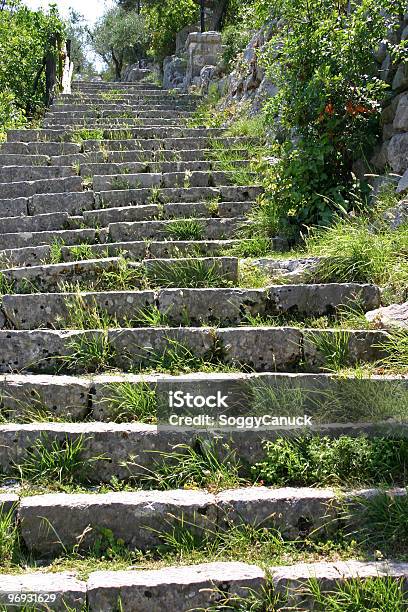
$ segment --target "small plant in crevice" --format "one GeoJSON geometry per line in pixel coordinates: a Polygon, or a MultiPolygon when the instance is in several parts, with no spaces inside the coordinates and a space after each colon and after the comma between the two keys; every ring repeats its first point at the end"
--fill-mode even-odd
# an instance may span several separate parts
{"type": "Polygon", "coordinates": [[[319,612],[369,612],[377,610],[383,612],[405,612],[408,607],[408,596],[402,580],[390,576],[377,578],[359,579],[349,579],[339,582],[334,589],[327,591],[317,579],[310,579],[303,587],[308,597],[313,603],[313,609],[319,612]]]}
{"type": "Polygon", "coordinates": [[[155,423],[157,420],[157,400],[155,387],[145,381],[137,383],[125,382],[107,384],[107,390],[108,396],[106,400],[109,406],[109,412],[115,422],[128,422],[155,423]]]}
{"type": "Polygon", "coordinates": [[[351,334],[348,330],[338,329],[340,330],[324,331],[320,330],[315,332],[309,331],[305,331],[305,340],[313,346],[317,353],[317,358],[321,369],[328,371],[339,371],[350,364],[350,344],[351,334]]]}
{"type": "Polygon", "coordinates": [[[131,185],[129,180],[124,178],[120,176],[118,176],[111,179],[110,184],[111,189],[116,190],[127,190],[131,189],[131,185]]]}
{"type": "Polygon", "coordinates": [[[109,257],[108,247],[102,251],[98,250],[94,250],[90,244],[83,243],[83,244],[76,245],[68,247],[70,255],[72,260],[77,261],[90,260],[97,259],[101,259],[109,257]]]}
{"type": "Polygon", "coordinates": [[[63,262],[63,255],[62,248],[64,245],[64,241],[58,240],[53,241],[50,246],[49,259],[49,263],[52,264],[58,264],[63,262]]]}
{"type": "Polygon", "coordinates": [[[223,287],[231,286],[232,281],[225,276],[221,271],[219,266],[216,262],[212,263],[201,259],[192,259],[181,259],[170,263],[162,262],[157,262],[149,266],[146,270],[146,275],[148,283],[152,286],[156,286],[166,288],[200,288],[223,287]]]}
{"type": "Polygon", "coordinates": [[[67,437],[61,440],[49,438],[45,433],[27,451],[20,462],[14,465],[14,471],[23,482],[27,481],[37,484],[49,485],[53,483],[60,485],[68,485],[84,483],[88,482],[89,475],[88,471],[93,464],[103,459],[102,457],[84,458],[84,453],[86,440],[82,435],[72,439],[67,437]]]}
{"type": "Polygon", "coordinates": [[[399,374],[404,374],[408,373],[408,330],[404,328],[393,328],[388,333],[386,339],[376,346],[384,352],[384,356],[377,362],[376,366],[387,371],[390,371],[399,374]]]}
{"type": "Polygon", "coordinates": [[[65,299],[65,303],[67,311],[67,316],[57,321],[60,327],[66,329],[89,330],[106,330],[110,328],[117,328],[121,326],[115,316],[111,316],[105,309],[100,307],[96,302],[96,298],[87,301],[82,294],[78,293],[75,296],[65,299]]]}
{"type": "Polygon", "coordinates": [[[138,309],[133,317],[132,316],[131,324],[138,327],[168,327],[170,322],[166,313],[161,311],[156,305],[151,305],[140,309],[138,309]]]}
{"type": "Polygon", "coordinates": [[[16,519],[15,508],[6,511],[6,509],[0,504],[0,567],[7,567],[22,561],[22,545],[19,526],[16,519]]]}
{"type": "Polygon", "coordinates": [[[80,144],[84,141],[89,140],[96,140],[100,141],[104,139],[104,134],[103,130],[99,129],[95,129],[93,130],[84,128],[79,130],[74,131],[72,137],[72,141],[80,144]]]}
{"type": "Polygon", "coordinates": [[[202,222],[195,219],[179,219],[166,224],[163,229],[163,232],[168,238],[176,240],[202,240],[204,235],[204,226],[202,222]]]}
{"type": "Polygon", "coordinates": [[[126,463],[131,477],[145,488],[167,490],[185,488],[189,489],[204,488],[214,491],[238,487],[248,483],[241,475],[242,467],[235,450],[225,443],[203,439],[198,439],[193,446],[186,444],[180,444],[173,447],[171,452],[153,451],[153,466],[149,468],[137,465],[137,459],[132,459],[126,463]]]}
{"type": "Polygon", "coordinates": [[[65,369],[72,372],[97,373],[105,370],[114,369],[116,360],[116,351],[110,342],[108,332],[105,330],[100,331],[82,332],[70,339],[67,343],[67,353],[60,358],[59,372],[65,369]]]}

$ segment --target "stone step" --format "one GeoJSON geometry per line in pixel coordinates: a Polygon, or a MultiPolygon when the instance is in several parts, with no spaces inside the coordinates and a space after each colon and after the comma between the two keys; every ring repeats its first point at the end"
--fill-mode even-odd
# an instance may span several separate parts
{"type": "MultiPolygon", "coordinates": [[[[147,241],[92,244],[87,244],[86,249],[90,258],[123,256],[131,260],[136,261],[151,258],[175,258],[181,255],[190,256],[204,255],[214,257],[221,256],[225,250],[238,245],[238,241],[231,240],[199,241],[177,241],[168,240],[161,242],[147,241]]],[[[51,247],[46,245],[40,246],[30,246],[0,251],[0,264],[2,268],[31,266],[50,260],[51,247]]],[[[62,261],[78,261],[78,244],[77,247],[61,246],[61,253],[62,261]]],[[[272,241],[271,249],[280,250],[288,246],[279,237],[272,241]]]]}
{"type": "Polygon", "coordinates": [[[10,594],[23,595],[29,593],[40,596],[52,596],[53,603],[46,604],[49,610],[68,610],[82,612],[86,600],[88,612],[110,612],[116,610],[118,600],[126,612],[184,612],[214,608],[214,595],[221,592],[223,599],[245,605],[241,600],[252,595],[248,605],[252,605],[253,595],[266,588],[273,596],[280,594],[290,609],[314,609],[314,597],[307,594],[305,586],[309,581],[317,581],[323,593],[331,595],[342,586],[364,580],[386,579],[389,583],[405,584],[408,576],[408,564],[389,560],[377,562],[349,560],[348,561],[301,563],[296,565],[268,567],[268,581],[264,570],[256,566],[240,562],[214,562],[187,566],[165,567],[160,569],[116,571],[97,571],[90,574],[86,583],[67,573],[31,573],[20,575],[4,575],[0,591],[0,603],[8,604],[10,594]]]}
{"type": "Polygon", "coordinates": [[[0,193],[4,199],[27,197],[42,193],[54,193],[52,194],[67,192],[82,192],[82,178],[78,176],[70,176],[66,178],[61,178],[45,179],[14,182],[4,182],[0,183],[0,193]]]}
{"type": "MultiPolygon", "coordinates": [[[[214,187],[228,185],[234,185],[236,180],[236,175],[234,172],[204,171],[190,171],[186,170],[185,172],[152,172],[132,174],[113,174],[102,176],[96,174],[93,178],[93,187],[95,192],[105,192],[109,190],[127,190],[150,187],[161,187],[165,188],[184,187],[214,187]]],[[[255,173],[248,173],[248,184],[252,184],[256,185],[256,177],[255,173]]]]}
{"type": "Polygon", "coordinates": [[[144,204],[174,202],[200,202],[204,200],[209,201],[231,202],[254,201],[262,194],[263,190],[260,186],[221,186],[217,187],[200,187],[158,188],[154,189],[144,188],[124,190],[113,190],[95,193],[96,208],[109,208],[123,206],[128,206],[134,204],[144,204]]]}
{"type": "Polygon", "coordinates": [[[51,245],[55,243],[62,243],[66,245],[71,245],[96,242],[97,234],[95,230],[90,228],[85,229],[65,230],[57,230],[37,232],[24,232],[4,234],[0,235],[0,251],[26,247],[33,247],[43,245],[51,245]]]}
{"type": "MultiPolygon", "coordinates": [[[[109,175],[116,175],[123,176],[124,181],[130,173],[130,175],[137,173],[170,173],[192,171],[190,172],[201,171],[222,170],[222,162],[218,162],[214,160],[208,161],[203,158],[203,160],[185,161],[148,161],[117,163],[88,163],[85,161],[81,164],[80,173],[82,176],[109,175]]],[[[249,167],[249,161],[242,159],[230,163],[238,169],[249,167]]]]}
{"type": "MultiPolygon", "coordinates": [[[[22,268],[8,268],[1,271],[3,280],[11,284],[10,293],[20,293],[28,294],[53,291],[58,291],[62,282],[74,283],[79,282],[95,283],[97,288],[103,274],[116,272],[119,277],[119,272],[123,263],[120,258],[100,258],[54,264],[44,264],[22,268]]],[[[238,258],[223,257],[221,258],[196,258],[195,262],[210,270],[220,278],[220,282],[237,282],[238,274],[238,258]]],[[[140,263],[128,262],[129,269],[139,269],[141,275],[148,275],[149,282],[154,283],[158,274],[163,274],[166,268],[171,268],[175,265],[185,266],[188,260],[181,258],[175,259],[149,259],[140,263]]],[[[143,278],[138,278],[136,274],[132,282],[136,290],[143,285],[143,278]]]]}
{"type": "Polygon", "coordinates": [[[0,183],[9,183],[33,181],[72,177],[77,174],[71,166],[32,166],[11,165],[0,167],[0,183]]]}
{"type": "Polygon", "coordinates": [[[158,151],[158,156],[162,150],[171,150],[175,151],[184,150],[211,149],[211,143],[214,141],[226,147],[235,149],[247,146],[256,141],[247,138],[231,137],[208,138],[197,134],[197,137],[189,137],[185,136],[173,137],[169,135],[165,135],[161,138],[155,138],[137,139],[133,138],[95,140],[86,140],[81,144],[85,153],[93,151],[111,151],[158,151]]]}
{"type": "MultiPolygon", "coordinates": [[[[132,127],[128,129],[110,129],[107,127],[103,129],[105,138],[109,140],[119,140],[125,134],[124,138],[137,139],[145,139],[178,138],[182,137],[187,138],[192,138],[196,137],[205,138],[211,138],[222,137],[225,130],[218,128],[199,128],[177,127],[132,127]]],[[[34,142],[68,142],[73,140],[75,135],[75,130],[65,129],[19,129],[7,131],[7,142],[29,143],[34,142]]]]}
{"type": "Polygon", "coordinates": [[[145,113],[151,111],[155,113],[162,110],[166,112],[177,112],[181,113],[194,111],[196,104],[184,101],[177,102],[167,101],[159,102],[151,99],[148,103],[142,103],[137,96],[133,101],[131,96],[123,97],[110,101],[103,98],[92,99],[85,102],[78,100],[75,102],[67,104],[54,104],[50,106],[50,114],[55,115],[62,113],[108,113],[112,111],[122,113],[127,111],[131,111],[145,113]]]}
{"type": "Polygon", "coordinates": [[[251,202],[218,202],[212,206],[207,202],[195,202],[191,203],[171,203],[160,205],[156,204],[152,204],[112,208],[84,211],[83,218],[85,225],[92,227],[107,227],[110,223],[119,222],[148,221],[158,219],[166,220],[180,218],[208,218],[209,213],[215,218],[221,218],[239,216],[243,216],[250,212],[255,203],[251,202]]]}
{"type": "Polygon", "coordinates": [[[0,218],[0,234],[26,232],[34,231],[33,232],[68,229],[69,223],[69,218],[67,212],[58,212],[54,213],[44,214],[32,216],[28,216],[6,217],[0,218]]]}
{"type": "MultiPolygon", "coordinates": [[[[196,610],[214,609],[215,593],[222,592],[223,597],[230,597],[235,601],[240,596],[259,591],[264,581],[263,571],[255,566],[237,562],[223,563],[218,562],[205,564],[167,568],[156,570],[109,572],[95,572],[90,575],[87,585],[88,600],[91,612],[98,610],[115,610],[116,603],[119,599],[126,612],[185,612],[196,610]]],[[[404,577],[408,570],[403,568],[403,564],[398,564],[398,571],[395,577],[404,577]]]]}
{"type": "Polygon", "coordinates": [[[87,260],[76,262],[68,262],[56,264],[46,264],[35,266],[19,268],[10,268],[0,271],[4,280],[11,284],[13,288],[13,292],[20,293],[32,293],[58,290],[59,286],[62,282],[73,283],[80,281],[94,282],[102,272],[114,272],[119,270],[120,262],[120,258],[102,258],[104,259],[87,260]]]}
{"type": "Polygon", "coordinates": [[[112,130],[126,130],[139,128],[154,129],[159,128],[172,129],[179,128],[187,124],[187,118],[142,118],[132,117],[110,118],[106,117],[101,119],[93,119],[89,118],[83,119],[78,118],[58,120],[59,119],[43,120],[43,129],[74,131],[86,129],[99,129],[109,132],[112,130]]]}
{"type": "MultiPolygon", "coordinates": [[[[199,289],[163,289],[154,291],[131,291],[83,292],[79,296],[84,308],[97,309],[116,319],[121,326],[126,326],[138,318],[138,313],[144,309],[154,306],[167,320],[169,325],[209,325],[214,324],[222,326],[237,325],[247,322],[247,316],[272,316],[295,313],[307,316],[318,316],[335,314],[339,307],[349,305],[358,302],[365,312],[378,307],[380,303],[380,292],[377,287],[370,285],[346,284],[327,284],[325,285],[286,285],[270,286],[264,289],[217,288],[199,289]]],[[[43,293],[27,295],[3,295],[1,310],[5,317],[7,326],[16,329],[58,328],[63,329],[69,319],[69,314],[76,302],[76,294],[43,293]]],[[[219,272],[232,280],[237,271],[226,266],[219,272]]],[[[65,274],[68,266],[59,263],[65,274]]],[[[218,265],[223,264],[220,258],[218,265]]]]}
{"type": "MultiPolygon", "coordinates": [[[[0,153],[0,166],[37,166],[41,167],[43,166],[47,166],[49,162],[49,157],[45,155],[26,155],[7,153],[0,153]]],[[[0,152],[1,150],[1,144],[0,146],[0,152]]],[[[61,165],[66,165],[62,163],[61,165]]]]}
{"type": "MultiPolygon", "coordinates": [[[[371,435],[379,435],[375,426],[366,427],[374,420],[372,410],[365,407],[372,397],[408,397],[408,379],[397,376],[373,375],[368,378],[339,376],[325,373],[314,374],[300,373],[196,373],[174,376],[167,374],[144,375],[107,373],[102,375],[83,376],[4,374],[0,376],[0,412],[4,420],[32,423],[36,411],[44,415],[46,421],[65,420],[76,422],[85,421],[92,436],[88,444],[98,444],[98,435],[107,435],[118,430],[108,428],[100,423],[116,421],[137,422],[140,418],[139,412],[122,414],[114,400],[124,385],[128,388],[145,386],[153,391],[158,406],[168,404],[170,391],[180,390],[183,394],[225,397],[229,414],[250,414],[255,400],[264,390],[266,401],[271,391],[284,408],[292,393],[302,393],[302,405],[299,409],[312,416],[314,422],[311,431],[334,436],[342,435],[361,436],[362,430],[371,435]],[[350,389],[350,397],[359,398],[359,415],[354,414],[355,407],[351,403],[349,419],[345,422],[330,425],[315,416],[320,406],[327,406],[327,401],[338,396],[340,385],[345,399],[347,395],[345,389],[350,389]]],[[[169,444],[190,443],[200,429],[194,430],[174,432],[139,423],[138,427],[133,428],[134,439],[128,443],[133,446],[134,454],[143,455],[142,449],[169,450],[169,444]]],[[[249,440],[249,430],[241,431],[235,430],[235,443],[242,459],[253,463],[262,460],[262,440],[267,436],[271,439],[291,433],[296,437],[303,426],[292,426],[288,428],[262,428],[249,440]]],[[[81,435],[86,429],[58,423],[49,423],[48,436],[81,435]]],[[[31,431],[33,436],[39,437],[46,424],[36,424],[21,431],[31,431]]],[[[403,436],[403,425],[398,417],[394,425],[396,435],[403,436]]],[[[154,456],[145,455],[143,462],[154,462],[154,456]]],[[[382,410],[376,401],[379,416],[382,410]]],[[[8,451],[16,452],[11,445],[8,451]]]]}
{"type": "MultiPolygon", "coordinates": [[[[159,240],[167,237],[177,241],[176,229],[172,234],[171,231],[175,221],[167,220],[162,221],[119,222],[109,224],[108,229],[109,242],[121,242],[151,239],[159,240]]],[[[233,217],[231,218],[203,218],[197,223],[200,234],[200,239],[217,240],[234,237],[238,230],[244,226],[248,221],[242,217],[233,217]]],[[[179,218],[177,222],[188,221],[179,218]]]]}
{"type": "MultiPolygon", "coordinates": [[[[186,327],[121,329],[78,331],[38,330],[0,330],[0,372],[65,373],[76,373],[91,372],[102,366],[98,360],[83,362],[75,358],[79,346],[105,346],[104,355],[108,350],[110,367],[126,371],[154,367],[167,352],[170,344],[182,345],[184,350],[191,352],[196,360],[217,359],[218,363],[260,372],[269,371],[296,371],[300,366],[307,372],[319,371],[327,362],[324,352],[318,348],[320,344],[334,342],[338,339],[339,329],[305,329],[290,327],[242,327],[234,328],[186,327]]],[[[388,338],[387,332],[378,330],[349,330],[342,337],[345,367],[363,363],[373,363],[384,356],[384,351],[381,347],[388,338]]]]}
{"type": "Polygon", "coordinates": [[[8,199],[0,199],[0,217],[13,217],[28,214],[28,206],[29,198],[10,198],[8,199]]]}
{"type": "Polygon", "coordinates": [[[79,192],[70,192],[55,194],[36,194],[28,200],[28,211],[30,215],[35,215],[61,211],[68,213],[70,215],[81,215],[83,211],[90,210],[96,207],[93,191],[83,191],[79,192]]]}
{"type": "MultiPolygon", "coordinates": [[[[209,149],[180,149],[176,151],[171,149],[169,150],[128,150],[106,151],[89,151],[85,153],[81,153],[51,157],[51,165],[64,165],[69,166],[74,164],[87,165],[91,164],[106,165],[129,163],[150,163],[154,162],[158,163],[167,162],[177,163],[182,162],[193,162],[214,159],[214,152],[209,149]]],[[[236,159],[246,160],[248,157],[248,149],[236,149],[230,148],[230,152],[235,154],[236,159]]]]}
{"type": "Polygon", "coordinates": [[[0,145],[0,151],[2,154],[29,155],[54,156],[76,154],[80,153],[82,149],[80,144],[69,142],[6,142],[0,145]]]}
{"type": "MultiPolygon", "coordinates": [[[[201,490],[137,491],[139,492],[96,494],[48,494],[22,498],[17,512],[23,541],[28,550],[37,556],[49,558],[74,549],[83,552],[89,550],[100,536],[100,529],[111,531],[115,541],[120,540],[131,550],[148,550],[163,545],[163,533],[170,533],[184,524],[198,538],[205,535],[211,539],[211,534],[235,525],[264,525],[265,529],[280,529],[286,538],[300,538],[306,522],[309,533],[324,535],[336,532],[342,506],[338,494],[332,489],[293,488],[269,489],[265,487],[249,487],[245,489],[233,489],[214,494],[201,490]]],[[[365,492],[356,490],[345,495],[351,500],[363,495],[380,495],[380,491],[370,490],[365,492]]]]}
{"type": "Polygon", "coordinates": [[[321,527],[323,519],[330,520],[336,518],[336,495],[332,489],[282,489],[270,490],[260,487],[225,491],[217,495],[198,490],[143,491],[131,493],[85,494],[50,494],[23,498],[20,503],[18,513],[23,540],[28,550],[34,554],[49,557],[57,555],[66,550],[72,550],[76,544],[81,551],[87,551],[95,542],[100,529],[110,529],[115,540],[122,540],[129,549],[145,550],[161,545],[160,532],[168,532],[180,525],[182,519],[198,537],[223,526],[227,517],[232,525],[239,522],[239,509],[245,505],[240,522],[259,524],[263,522],[272,526],[270,517],[282,512],[283,517],[275,521],[289,533],[300,533],[297,523],[304,514],[317,527],[321,527]],[[53,528],[47,532],[44,527],[45,522],[53,528]],[[59,533],[57,542],[54,533],[59,533]],[[331,503],[331,510],[326,509],[331,503]]]}
{"type": "MultiPolygon", "coordinates": [[[[87,598],[87,587],[86,583],[76,578],[71,572],[42,574],[37,572],[17,575],[2,575],[0,583],[0,604],[4,609],[25,610],[41,610],[37,606],[28,608],[23,602],[41,602],[41,608],[51,611],[69,610],[73,612],[81,612],[86,604],[87,598]],[[16,603],[13,605],[9,604],[12,597],[16,603]]],[[[94,595],[98,596],[96,590],[94,595]]]]}
{"type": "Polygon", "coordinates": [[[121,104],[123,105],[111,105],[108,107],[95,108],[95,106],[78,110],[76,109],[64,111],[57,107],[46,113],[45,118],[46,122],[54,121],[54,123],[64,123],[66,119],[89,119],[96,120],[94,119],[113,118],[145,118],[149,119],[156,118],[162,119],[166,118],[175,119],[180,119],[184,117],[188,117],[192,115],[192,111],[178,110],[158,110],[146,108],[144,111],[139,107],[136,108],[131,105],[121,104]]]}

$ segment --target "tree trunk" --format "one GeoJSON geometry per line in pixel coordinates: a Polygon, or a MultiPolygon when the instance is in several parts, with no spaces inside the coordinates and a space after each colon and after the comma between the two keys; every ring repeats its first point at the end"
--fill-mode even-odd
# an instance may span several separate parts
{"type": "Polygon", "coordinates": [[[212,25],[212,29],[216,31],[221,31],[226,15],[229,3],[229,0],[218,0],[214,3],[213,12],[212,25]]]}
{"type": "Polygon", "coordinates": [[[115,53],[113,48],[111,48],[111,52],[113,63],[114,61],[115,72],[115,76],[116,80],[120,81],[121,77],[122,67],[122,63],[119,58],[116,57],[115,53]]]}

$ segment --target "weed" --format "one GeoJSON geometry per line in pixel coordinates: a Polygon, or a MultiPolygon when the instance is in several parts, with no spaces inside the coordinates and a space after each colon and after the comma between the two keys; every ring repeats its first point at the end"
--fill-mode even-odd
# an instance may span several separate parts
{"type": "Polygon", "coordinates": [[[384,351],[385,355],[379,362],[377,366],[393,372],[404,374],[408,372],[408,330],[403,328],[394,328],[387,333],[387,338],[378,346],[384,351]]]}
{"type": "Polygon", "coordinates": [[[67,317],[60,322],[64,329],[91,330],[106,330],[110,328],[116,328],[121,327],[115,317],[111,315],[104,309],[98,306],[95,299],[88,301],[87,302],[81,294],[77,294],[73,297],[67,298],[65,301],[67,309],[67,317]]]}
{"type": "Polygon", "coordinates": [[[157,419],[156,413],[157,409],[156,390],[146,382],[134,383],[125,382],[117,384],[113,383],[107,386],[109,407],[113,420],[117,422],[126,422],[155,423],[157,419]]]}
{"type": "Polygon", "coordinates": [[[340,329],[341,330],[323,331],[311,332],[309,331],[305,332],[306,338],[315,348],[322,362],[321,368],[328,371],[339,371],[349,364],[350,356],[350,340],[351,336],[349,331],[340,329]]]}
{"type": "Polygon", "coordinates": [[[365,579],[350,579],[338,584],[335,589],[326,593],[317,579],[311,579],[305,587],[313,601],[313,609],[320,612],[367,612],[371,611],[392,612],[406,612],[408,605],[408,595],[401,580],[390,577],[365,579]]]}
{"type": "Polygon", "coordinates": [[[164,327],[169,326],[168,316],[160,310],[156,305],[151,305],[153,306],[146,307],[137,311],[136,316],[132,319],[132,323],[136,326],[147,327],[164,327]]]}
{"type": "Polygon", "coordinates": [[[62,263],[63,261],[62,247],[64,246],[64,242],[60,240],[56,240],[52,242],[50,246],[49,261],[51,264],[55,264],[62,263]]]}
{"type": "Polygon", "coordinates": [[[0,272],[0,296],[2,295],[6,295],[15,293],[16,291],[15,282],[14,284],[13,280],[9,280],[4,274],[5,273],[0,272]]]}
{"type": "Polygon", "coordinates": [[[61,358],[61,364],[60,369],[66,367],[69,371],[90,373],[91,372],[99,372],[114,367],[116,352],[110,343],[107,331],[100,332],[85,332],[73,338],[67,343],[68,353],[61,358]]]}
{"type": "Polygon", "coordinates": [[[251,239],[242,239],[235,245],[224,250],[223,254],[230,256],[235,256],[245,258],[269,256],[273,251],[273,243],[271,239],[263,236],[259,236],[251,239]]]}
{"type": "Polygon", "coordinates": [[[157,186],[152,186],[150,190],[150,194],[148,200],[148,204],[158,204],[162,203],[161,190],[161,188],[157,186]]]}
{"type": "Polygon", "coordinates": [[[101,259],[109,257],[108,247],[102,251],[98,250],[94,251],[91,245],[83,243],[85,244],[81,244],[69,247],[69,251],[71,255],[73,260],[78,261],[97,259],[99,258],[101,259]]]}
{"type": "Polygon", "coordinates": [[[146,275],[150,285],[168,288],[199,288],[222,287],[230,286],[231,282],[226,276],[221,273],[219,267],[216,262],[212,263],[201,259],[181,259],[170,263],[162,262],[156,262],[146,269],[146,275]]]}
{"type": "Polygon", "coordinates": [[[270,277],[258,267],[254,265],[249,262],[241,262],[239,268],[239,278],[238,282],[240,287],[257,288],[263,288],[269,284],[270,284],[270,277]]]}
{"type": "Polygon", "coordinates": [[[169,238],[176,240],[202,240],[204,235],[204,228],[203,223],[195,219],[179,219],[166,224],[163,230],[164,234],[169,238]]]}
{"type": "Polygon", "coordinates": [[[53,481],[61,485],[67,485],[75,483],[84,483],[88,481],[88,471],[96,461],[100,461],[101,457],[90,458],[84,459],[84,447],[86,440],[82,435],[72,440],[67,437],[62,440],[50,440],[47,435],[42,435],[26,453],[21,463],[15,464],[14,469],[22,481],[28,481],[48,484],[53,481]]]}
{"type": "Polygon", "coordinates": [[[324,486],[331,485],[344,486],[405,484],[408,473],[408,439],[393,437],[377,437],[369,438],[365,436],[354,437],[342,436],[335,438],[303,435],[297,438],[278,438],[264,443],[265,458],[251,467],[252,478],[271,486],[324,486]]]}
{"type": "Polygon", "coordinates": [[[83,128],[84,129],[77,130],[73,133],[72,138],[73,142],[81,143],[87,140],[95,140],[99,141],[104,139],[104,134],[103,130],[99,129],[91,130],[83,128]]]}
{"type": "Polygon", "coordinates": [[[118,176],[111,179],[110,184],[111,188],[115,190],[127,190],[131,188],[131,184],[130,184],[129,180],[126,179],[120,176],[118,176]]]}
{"type": "Polygon", "coordinates": [[[139,466],[133,460],[127,464],[131,472],[134,467],[142,469],[133,477],[145,487],[153,489],[167,490],[183,488],[206,488],[213,491],[238,487],[245,483],[244,479],[240,477],[241,465],[236,455],[236,451],[231,449],[227,444],[206,440],[197,440],[194,447],[184,444],[175,445],[171,452],[152,451],[157,456],[151,469],[139,466]]]}
{"type": "Polygon", "coordinates": [[[17,563],[20,561],[21,549],[20,536],[18,524],[16,520],[14,508],[6,512],[3,506],[0,506],[0,566],[7,566],[13,563],[17,563]]]}

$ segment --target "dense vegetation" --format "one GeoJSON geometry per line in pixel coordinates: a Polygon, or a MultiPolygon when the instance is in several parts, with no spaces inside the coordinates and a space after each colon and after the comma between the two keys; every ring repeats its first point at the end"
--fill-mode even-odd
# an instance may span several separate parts
{"type": "Polygon", "coordinates": [[[41,11],[31,11],[18,0],[8,0],[0,6],[0,138],[4,129],[23,125],[40,111],[45,102],[45,67],[44,60],[47,52],[56,49],[63,39],[64,31],[64,26],[55,7],[51,6],[48,13],[41,11]],[[56,39],[56,45],[52,42],[56,39]]]}

